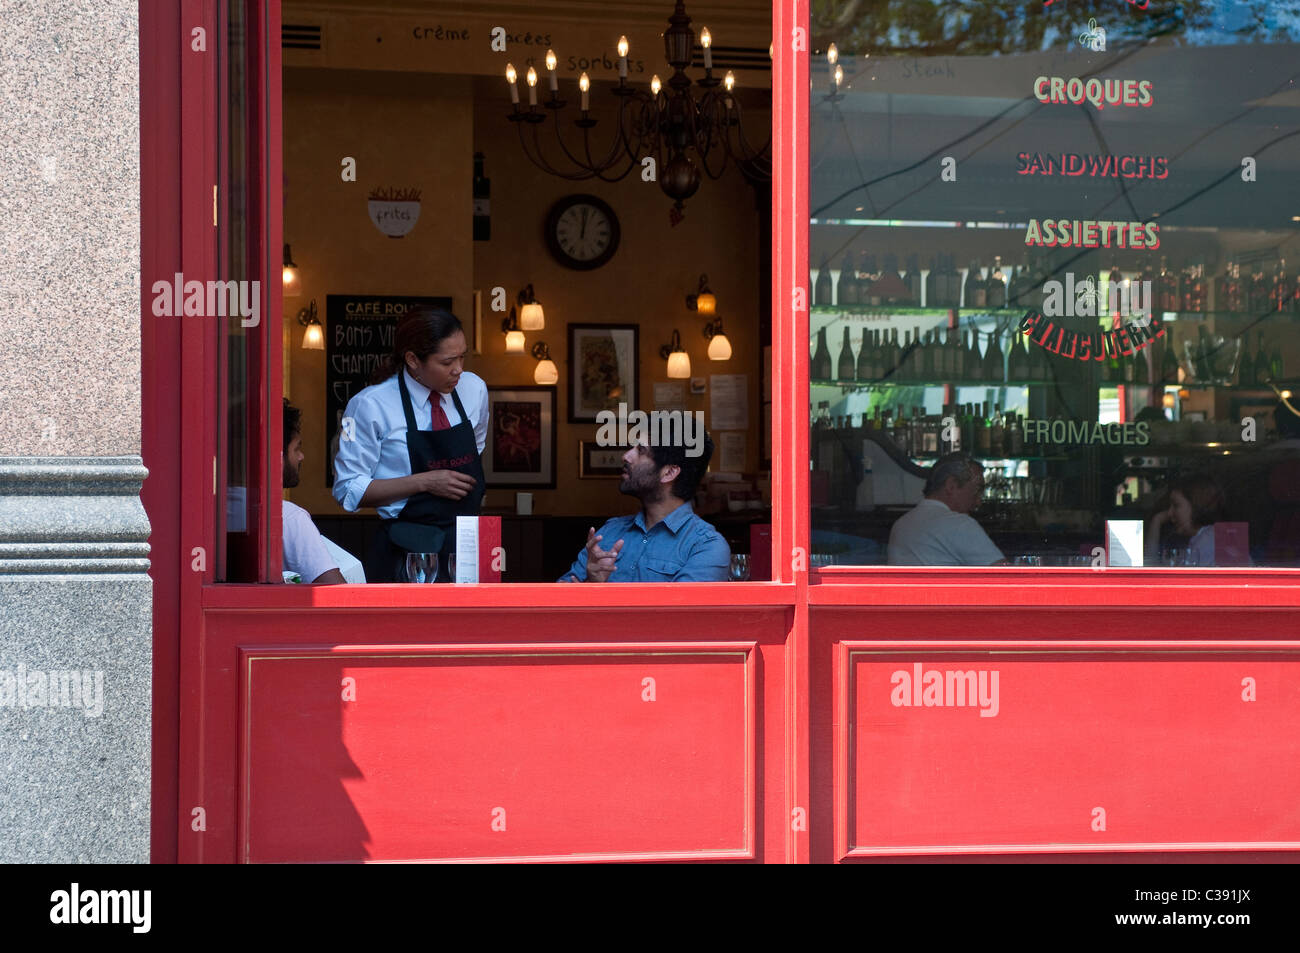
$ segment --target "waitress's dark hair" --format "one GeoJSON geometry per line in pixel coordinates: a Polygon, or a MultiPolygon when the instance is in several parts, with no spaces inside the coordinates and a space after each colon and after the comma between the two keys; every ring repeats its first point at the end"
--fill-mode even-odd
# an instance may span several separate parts
{"type": "Polygon", "coordinates": [[[399,320],[394,337],[394,350],[381,361],[369,383],[378,384],[394,375],[405,366],[405,353],[411,351],[422,361],[438,349],[442,341],[459,331],[464,331],[461,322],[452,312],[441,308],[421,307],[412,310],[399,320]]]}

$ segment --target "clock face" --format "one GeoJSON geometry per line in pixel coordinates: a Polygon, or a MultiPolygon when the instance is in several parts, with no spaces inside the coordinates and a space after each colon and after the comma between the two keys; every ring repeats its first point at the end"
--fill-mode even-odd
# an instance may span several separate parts
{"type": "Polygon", "coordinates": [[[590,195],[574,195],[561,200],[552,208],[547,220],[546,233],[548,245],[557,259],[568,267],[579,270],[590,270],[605,264],[617,250],[620,234],[618,221],[611,207],[601,199],[590,195]]]}

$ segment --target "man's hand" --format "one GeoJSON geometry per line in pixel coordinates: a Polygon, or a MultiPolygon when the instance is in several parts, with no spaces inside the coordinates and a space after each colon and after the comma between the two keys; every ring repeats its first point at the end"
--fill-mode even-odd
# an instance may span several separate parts
{"type": "Polygon", "coordinates": [[[473,489],[476,482],[474,478],[461,472],[446,469],[429,471],[418,474],[420,490],[442,498],[457,500],[463,499],[473,489]]]}
{"type": "Polygon", "coordinates": [[[617,557],[625,542],[621,539],[615,542],[611,550],[603,550],[597,545],[604,537],[596,535],[594,527],[589,529],[589,533],[586,544],[587,558],[587,582],[605,582],[616,568],[617,557]]]}

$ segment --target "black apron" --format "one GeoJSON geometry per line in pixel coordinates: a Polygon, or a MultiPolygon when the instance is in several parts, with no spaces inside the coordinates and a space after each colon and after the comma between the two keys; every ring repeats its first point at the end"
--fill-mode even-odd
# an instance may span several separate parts
{"type": "Polygon", "coordinates": [[[485,477],[473,427],[456,392],[452,391],[454,405],[461,419],[457,425],[438,431],[418,430],[403,370],[398,372],[398,382],[407,428],[408,453],[412,473],[444,469],[467,474],[475,480],[474,487],[462,500],[453,500],[422,492],[411,495],[395,519],[386,520],[370,549],[365,565],[367,582],[405,582],[405,557],[407,552],[439,552],[438,581],[450,581],[449,558],[455,551],[455,517],[479,515],[485,488],[485,477]]]}

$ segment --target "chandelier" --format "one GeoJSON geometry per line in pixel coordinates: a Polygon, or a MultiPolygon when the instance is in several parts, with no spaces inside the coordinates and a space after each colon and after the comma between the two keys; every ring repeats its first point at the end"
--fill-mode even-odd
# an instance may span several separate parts
{"type": "Polygon", "coordinates": [[[603,151],[591,141],[598,121],[589,115],[590,78],[585,70],[578,79],[579,115],[572,123],[581,131],[568,142],[559,122],[568,103],[560,97],[556,53],[548,49],[545,62],[549,77],[549,97],[538,107],[538,71],[530,65],[526,75],[528,107],[521,107],[517,73],[510,63],[505,70],[513,107],[508,119],[516,124],[525,154],[540,170],[575,182],[593,178],[616,183],[638,168],[647,181],[653,176],[664,193],[675,202],[669,216],[674,226],[683,217],[685,201],[696,193],[704,175],[718,180],[732,161],[752,184],[771,180],[770,132],[762,148],[754,149],[746,138],[732,70],[721,79],[713,75],[711,35],[706,27],[700,33],[705,76],[693,81],[687,74],[697,37],[681,0],[677,1],[664,36],[666,58],[673,71],[665,85],[655,73],[646,88],[633,87],[627,80],[629,43],[624,35],[617,43],[619,80],[611,91],[619,98],[618,120],[603,151]],[[556,145],[544,147],[541,129],[551,111],[556,145]],[[555,161],[547,157],[548,147],[555,161]]]}

